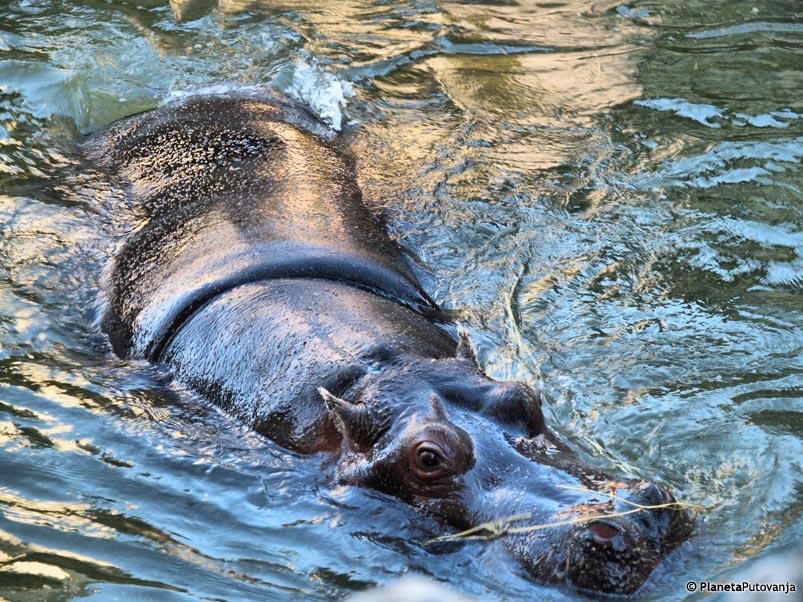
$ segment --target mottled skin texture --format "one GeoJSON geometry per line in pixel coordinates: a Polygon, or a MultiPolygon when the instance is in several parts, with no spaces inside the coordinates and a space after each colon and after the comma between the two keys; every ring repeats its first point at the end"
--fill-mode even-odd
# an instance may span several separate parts
{"type": "MultiPolygon", "coordinates": [[[[399,497],[452,528],[462,529],[515,514],[532,513],[531,522],[551,522],[592,513],[630,510],[627,500],[649,505],[672,501],[670,494],[652,483],[613,480],[585,465],[545,427],[539,394],[525,384],[493,381],[481,371],[465,338],[458,343],[433,318],[438,312],[407,267],[401,251],[362,203],[352,163],[324,128],[300,108],[260,93],[199,97],[127,119],[90,138],[83,147],[87,157],[127,186],[140,223],[122,244],[107,274],[104,326],[117,355],[164,363],[181,380],[282,446],[301,452],[334,454],[339,482],[373,488],[399,497]],[[578,487],[617,493],[618,501],[578,487]]],[[[637,591],[660,560],[691,532],[690,517],[673,509],[659,509],[621,517],[503,536],[502,545],[535,579],[613,593],[637,591]]]]}

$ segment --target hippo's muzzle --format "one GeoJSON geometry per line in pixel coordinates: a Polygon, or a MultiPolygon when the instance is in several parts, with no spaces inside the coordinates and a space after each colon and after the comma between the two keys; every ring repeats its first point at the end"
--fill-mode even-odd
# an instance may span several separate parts
{"type": "Polygon", "coordinates": [[[550,530],[512,534],[506,545],[528,573],[540,581],[553,582],[567,582],[582,590],[615,594],[632,594],[640,588],[660,561],[690,534],[693,522],[689,512],[676,504],[673,495],[653,483],[638,488],[635,494],[629,495],[627,491],[606,500],[599,504],[590,504],[574,513],[573,519],[579,522],[550,530]]]}

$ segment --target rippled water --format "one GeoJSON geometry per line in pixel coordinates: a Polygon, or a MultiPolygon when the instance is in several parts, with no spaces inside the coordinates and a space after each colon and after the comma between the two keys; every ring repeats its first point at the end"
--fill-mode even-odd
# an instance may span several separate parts
{"type": "Polygon", "coordinates": [[[177,96],[202,90],[269,84],[305,102],[349,139],[368,204],[388,215],[394,235],[429,269],[425,287],[467,327],[490,374],[535,382],[548,393],[547,419],[596,463],[615,472],[662,480],[688,500],[711,505],[691,542],[682,546],[641,592],[645,598],[684,598],[687,579],[727,579],[773,553],[801,556],[803,427],[803,194],[803,12],[798,1],[517,2],[184,0],[9,0],[0,7],[0,594],[8,599],[57,599],[73,596],[139,599],[327,599],[391,580],[410,570],[428,574],[480,598],[572,598],[570,591],[531,584],[490,548],[475,544],[447,554],[431,554],[416,543],[439,529],[402,503],[365,490],[333,486],[326,461],[289,454],[212,410],[150,365],[116,360],[92,324],[99,269],[125,230],[106,201],[115,194],[75,160],[74,145],[79,135],[177,96]]]}

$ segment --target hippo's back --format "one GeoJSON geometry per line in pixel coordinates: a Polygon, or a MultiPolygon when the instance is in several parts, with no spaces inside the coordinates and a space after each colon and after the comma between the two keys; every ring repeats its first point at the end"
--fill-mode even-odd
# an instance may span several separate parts
{"type": "Polygon", "coordinates": [[[276,277],[312,277],[345,281],[413,306],[428,307],[432,305],[405,266],[398,247],[387,237],[384,229],[363,205],[351,161],[330,141],[321,136],[322,126],[299,108],[266,95],[241,93],[193,98],[127,119],[90,138],[84,146],[85,155],[128,185],[140,224],[125,240],[110,269],[107,285],[108,307],[102,323],[118,355],[155,359],[172,335],[193,312],[219,294],[245,283],[276,277]]]}

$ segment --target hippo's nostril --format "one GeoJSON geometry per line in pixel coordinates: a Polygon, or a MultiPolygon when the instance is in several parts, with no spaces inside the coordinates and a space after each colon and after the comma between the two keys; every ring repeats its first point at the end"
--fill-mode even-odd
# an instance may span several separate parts
{"type": "Polygon", "coordinates": [[[621,527],[607,521],[594,521],[589,524],[589,530],[596,541],[600,543],[607,543],[621,533],[621,527]]]}
{"type": "Polygon", "coordinates": [[[657,505],[668,503],[675,499],[667,492],[654,483],[651,483],[640,490],[639,495],[644,502],[648,504],[657,505]]]}

